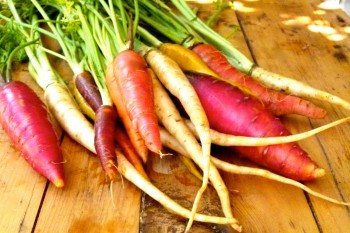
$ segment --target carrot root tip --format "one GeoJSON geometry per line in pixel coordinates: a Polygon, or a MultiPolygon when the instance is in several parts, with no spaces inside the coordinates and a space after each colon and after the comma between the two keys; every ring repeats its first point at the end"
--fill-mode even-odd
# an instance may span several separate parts
{"type": "Polygon", "coordinates": [[[64,183],[63,179],[59,178],[56,179],[51,182],[58,188],[60,188],[64,187],[64,183]]]}
{"type": "Polygon", "coordinates": [[[159,157],[162,158],[164,157],[174,155],[171,153],[164,153],[160,151],[157,153],[161,156],[159,157]]]}
{"type": "Polygon", "coordinates": [[[318,168],[314,170],[314,176],[315,178],[319,178],[325,175],[325,170],[321,168],[318,168]]]}

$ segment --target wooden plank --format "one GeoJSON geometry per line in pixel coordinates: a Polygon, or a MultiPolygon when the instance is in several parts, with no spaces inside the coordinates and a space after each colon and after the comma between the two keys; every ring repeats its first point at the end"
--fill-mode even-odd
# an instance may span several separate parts
{"type": "MultiPolygon", "coordinates": [[[[328,91],[349,100],[350,96],[348,92],[349,86],[349,73],[350,69],[348,61],[349,55],[349,34],[344,32],[344,28],[348,27],[350,21],[346,15],[337,10],[324,10],[319,7],[319,1],[240,1],[242,8],[237,8],[237,13],[255,60],[260,66],[272,71],[301,80],[317,88],[328,91]],[[330,35],[340,33],[343,37],[341,41],[334,40],[335,36],[330,35]]],[[[350,180],[346,175],[349,168],[349,144],[346,135],[349,129],[349,124],[323,133],[314,138],[300,143],[306,150],[310,152],[312,157],[327,173],[325,177],[313,182],[307,183],[310,187],[326,195],[347,201],[350,197],[348,187],[350,180]]],[[[312,208],[319,227],[323,232],[346,232],[350,227],[349,209],[335,205],[310,197],[312,208]]],[[[327,109],[328,115],[325,120],[315,121],[310,121],[311,126],[299,125],[299,118],[293,117],[286,118],[286,124],[295,132],[305,130],[348,115],[348,111],[319,101],[314,101],[327,109]]],[[[302,212],[297,206],[290,206],[295,210],[302,212]]]]}
{"type": "MultiPolygon", "coordinates": [[[[153,184],[175,201],[187,209],[191,209],[196,193],[201,184],[200,180],[190,173],[180,160],[176,154],[175,154],[161,158],[157,155],[152,155],[148,163],[147,172],[153,184]]],[[[153,233],[172,232],[177,233],[184,232],[187,222],[187,220],[173,214],[166,209],[147,195],[143,195],[141,208],[142,210],[140,218],[140,232],[145,233],[153,233]]],[[[210,185],[205,192],[201,200],[198,212],[210,215],[223,216],[219,199],[215,190],[210,185]]],[[[210,232],[225,233],[234,232],[234,230],[228,226],[222,225],[209,224],[194,222],[194,223],[189,232],[202,232],[200,233],[210,232]]]]}
{"type": "Polygon", "coordinates": [[[37,223],[35,232],[138,232],[138,226],[139,222],[138,217],[140,202],[140,193],[139,189],[129,182],[120,178],[110,186],[105,177],[100,165],[98,158],[85,149],[78,145],[67,136],[65,136],[62,146],[66,163],[65,164],[66,184],[63,189],[57,189],[51,186],[47,190],[37,223]]]}
{"type": "MultiPolygon", "coordinates": [[[[246,176],[235,175],[223,173],[223,177],[231,193],[231,198],[234,215],[242,224],[244,232],[278,232],[282,230],[285,232],[318,232],[316,223],[312,213],[302,191],[291,187],[261,178],[246,176]],[[295,215],[295,209],[299,209],[299,214],[295,215]],[[278,218],[273,218],[273,216],[278,216],[278,218]]],[[[214,25],[214,29],[224,36],[230,34],[232,24],[240,25],[241,23],[234,13],[232,9],[224,11],[220,17],[216,25],[214,25]]],[[[243,52],[246,56],[251,57],[246,40],[251,39],[241,31],[228,39],[236,48],[243,52]]],[[[240,159],[237,154],[225,151],[220,151],[213,155],[218,155],[224,160],[228,161],[234,164],[240,164],[253,167],[257,166],[245,160],[240,159]]],[[[210,15],[209,11],[206,15],[210,15]]]]}

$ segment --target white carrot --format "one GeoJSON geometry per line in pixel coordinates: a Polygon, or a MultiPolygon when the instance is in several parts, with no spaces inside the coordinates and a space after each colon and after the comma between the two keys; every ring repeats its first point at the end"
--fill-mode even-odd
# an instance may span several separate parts
{"type": "Polygon", "coordinates": [[[44,91],[44,97],[47,104],[52,113],[58,121],[61,127],[68,133],[71,138],[90,151],[96,153],[94,146],[94,130],[93,126],[86,118],[77,105],[71,93],[66,85],[59,81],[60,77],[54,71],[52,67],[44,72],[40,73],[40,78],[38,72],[42,70],[35,70],[33,66],[29,63],[29,71],[33,77],[44,91]]]}
{"type": "Polygon", "coordinates": [[[286,77],[285,76],[268,71],[260,67],[257,66],[252,69],[251,76],[256,80],[264,85],[269,88],[277,90],[282,90],[287,93],[295,95],[301,97],[305,97],[317,99],[329,102],[350,110],[350,103],[347,101],[337,96],[331,94],[325,91],[320,90],[312,87],[304,83],[294,79],[286,77]]]}
{"type": "MultiPolygon", "coordinates": [[[[153,85],[156,113],[161,124],[181,143],[192,159],[202,170],[206,169],[205,164],[202,163],[203,156],[202,149],[200,145],[197,141],[195,137],[187,127],[183,121],[181,116],[176,107],[172,101],[170,97],[156,77],[153,77],[153,85]]],[[[227,218],[233,218],[228,191],[225,184],[222,179],[218,171],[215,166],[211,163],[209,163],[209,169],[208,178],[210,179],[211,183],[216,190],[220,199],[222,207],[224,213],[227,218]]],[[[230,226],[239,231],[241,230],[241,226],[239,226],[238,221],[230,226]]]]}
{"type": "MultiPolygon", "coordinates": [[[[350,117],[346,117],[348,118],[343,118],[327,124],[311,130],[293,135],[272,137],[259,137],[257,138],[253,137],[239,136],[222,133],[212,129],[210,129],[211,140],[213,144],[224,146],[261,146],[293,142],[305,139],[314,135],[330,128],[346,122],[350,121],[350,117]]],[[[194,127],[191,121],[185,118],[184,121],[190,130],[198,137],[194,127]]]]}

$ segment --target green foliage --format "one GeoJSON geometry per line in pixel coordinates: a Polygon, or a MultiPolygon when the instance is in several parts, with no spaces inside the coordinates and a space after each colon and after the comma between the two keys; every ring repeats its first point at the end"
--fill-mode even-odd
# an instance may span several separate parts
{"type": "Polygon", "coordinates": [[[13,50],[25,43],[26,43],[26,39],[23,35],[19,30],[17,25],[11,22],[7,22],[1,25],[0,26],[0,72],[4,72],[8,62],[15,63],[17,63],[22,62],[27,60],[27,55],[23,48],[19,50],[11,56],[11,61],[8,61],[9,57],[13,50]]]}
{"type": "Polygon", "coordinates": [[[10,10],[8,8],[7,2],[13,2],[13,3],[18,11],[20,17],[24,20],[30,19],[32,16],[32,15],[36,13],[36,10],[34,6],[31,2],[30,0],[1,0],[1,5],[0,10],[1,14],[2,14],[9,17],[11,14],[10,10]]]}

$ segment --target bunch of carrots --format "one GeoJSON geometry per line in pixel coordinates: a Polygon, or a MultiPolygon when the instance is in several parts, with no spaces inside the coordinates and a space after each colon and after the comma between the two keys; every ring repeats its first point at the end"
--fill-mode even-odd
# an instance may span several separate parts
{"type": "Polygon", "coordinates": [[[6,58],[1,67],[3,77],[0,93],[0,123],[29,164],[58,187],[64,187],[63,160],[57,136],[50,120],[49,111],[53,114],[67,134],[98,157],[108,180],[114,183],[118,172],[168,209],[175,213],[188,219],[187,230],[191,228],[193,221],[228,224],[238,231],[242,228],[232,213],[228,191],[220,175],[219,170],[240,174],[256,175],[299,187],[311,194],[337,204],[350,205],[314,192],[299,181],[311,181],[320,177],[325,173],[296,142],[350,120],[345,118],[303,133],[292,135],[278,117],[287,114],[297,114],[316,119],[325,118],[326,111],[301,97],[322,99],[348,109],[350,104],[344,100],[291,79],[266,71],[251,62],[228,42],[198,18],[184,0],[171,0],[178,13],[161,1],[149,0],[102,0],[96,1],[44,0],[6,0],[2,5],[1,18],[4,23],[1,27],[21,35],[21,40],[8,49],[6,58]],[[202,181],[191,210],[186,209],[172,200],[151,183],[144,169],[148,156],[164,156],[168,148],[187,159],[190,171],[202,181]],[[14,55],[23,50],[27,56],[30,74],[43,90],[45,101],[41,101],[25,84],[12,81],[9,74],[14,55]],[[197,212],[198,204],[209,183],[217,190],[225,217],[208,216],[197,212]],[[224,146],[261,165],[265,169],[237,166],[211,156],[211,144],[224,146]],[[48,59],[48,54],[66,61],[74,74],[69,82],[61,78],[48,59]],[[60,44],[59,52],[43,45],[41,36],[46,36],[60,44]],[[282,93],[286,86],[292,87],[289,94],[282,93]],[[39,148],[34,154],[32,148],[39,148]]]}

